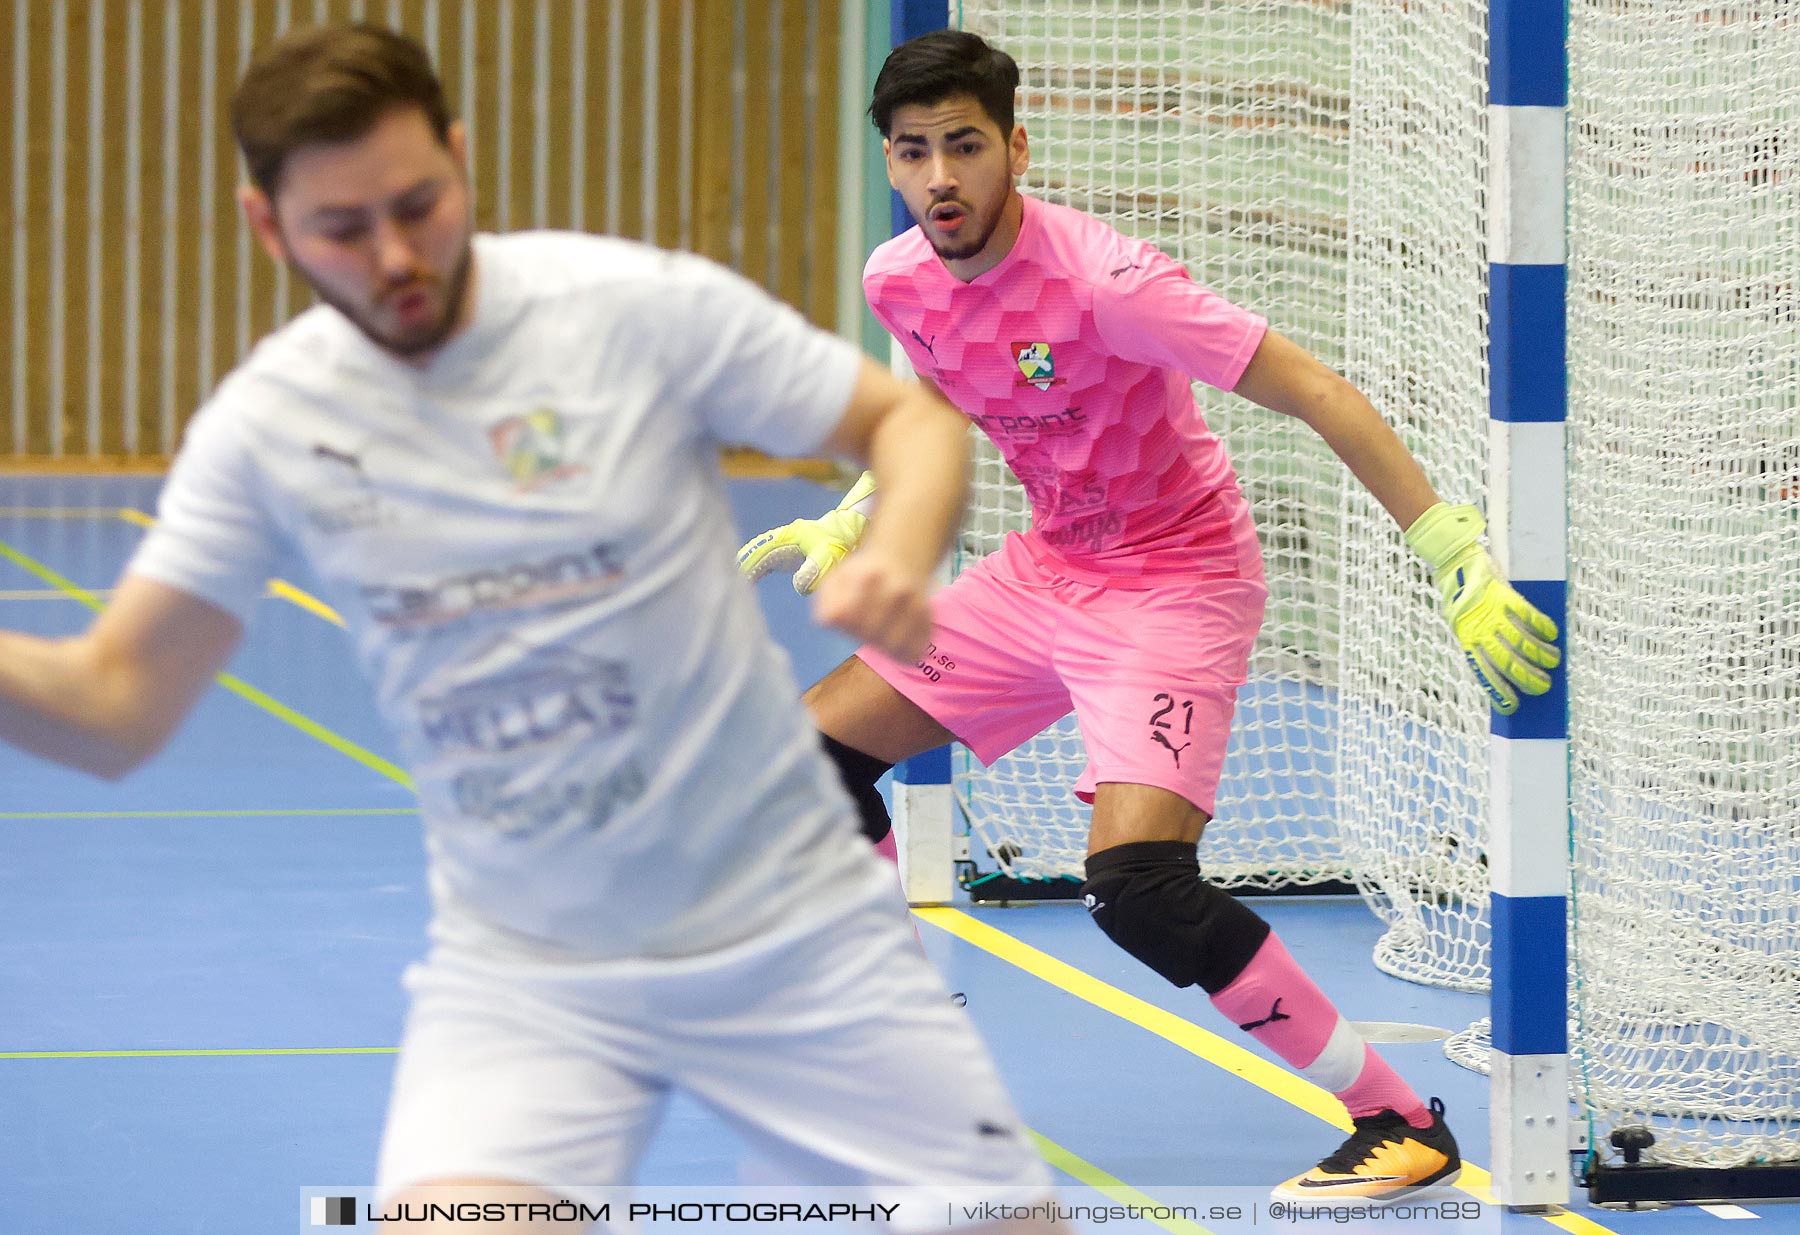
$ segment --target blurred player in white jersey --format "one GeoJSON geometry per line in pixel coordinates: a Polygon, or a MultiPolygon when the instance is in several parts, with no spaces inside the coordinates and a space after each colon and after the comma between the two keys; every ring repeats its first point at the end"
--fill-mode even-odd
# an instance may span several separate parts
{"type": "MultiPolygon", "coordinates": [[[[864,271],[866,298],[926,384],[938,388],[994,441],[1030,498],[1034,522],[938,596],[933,649],[923,661],[866,646],[805,696],[873,838],[889,827],[874,781],[895,762],[957,738],[987,764],[1074,710],[1089,757],[1074,792],[1093,807],[1083,892],[1094,921],[1120,946],[1177,986],[1199,985],[1228,1018],[1344,1102],[1356,1130],[1338,1151],[1276,1189],[1280,1197],[1388,1202],[1457,1178],[1461,1159],[1435,1099],[1428,1105],[1376,1054],[1297,965],[1258,914],[1200,876],[1196,846],[1213,811],[1234,708],[1267,597],[1258,542],[1232,467],[1192,397],[1196,379],[1301,420],[1317,431],[1383,505],[1436,575],[1446,613],[1497,709],[1512,711],[1519,691],[1542,693],[1558,660],[1555,626],[1502,579],[1478,539],[1485,528],[1474,507],[1445,505],[1392,429],[1351,385],[1256,316],[1195,285],[1177,262],[1086,214],[1020,194],[1014,183],[1029,163],[1026,131],[1014,121],[1017,64],[970,32],[939,31],[895,48],[875,83],[871,114],[884,139],[889,177],[919,226],[877,248],[864,271]]],[[[739,552],[750,575],[789,568],[802,592],[848,566],[875,494],[868,475],[833,513],[764,533],[739,552]]]]}
{"type": "Polygon", "coordinates": [[[576,234],[473,235],[464,137],[423,49],[402,35],[359,24],[296,33],[260,53],[237,88],[232,119],[250,174],[240,200],[266,251],[306,280],[322,302],[263,340],[196,415],[163,493],[158,520],[91,629],[66,641],[0,633],[0,738],[60,763],[118,778],[162,746],[239,643],[253,607],[283,554],[304,558],[341,614],[419,787],[434,908],[431,954],[407,975],[412,998],[377,1173],[390,1213],[430,1185],[567,1189],[627,1183],[671,1089],[687,1089],[799,1181],[871,1191],[918,1185],[1006,1202],[1043,1198],[1049,1178],[978,1040],[914,945],[889,869],[875,858],[738,571],[717,452],[724,441],[789,455],[823,449],[866,460],[883,479],[886,503],[856,560],[819,591],[817,617],[906,659],[929,638],[926,581],[959,512],[967,465],[961,417],[729,273],[697,258],[576,234]]]}

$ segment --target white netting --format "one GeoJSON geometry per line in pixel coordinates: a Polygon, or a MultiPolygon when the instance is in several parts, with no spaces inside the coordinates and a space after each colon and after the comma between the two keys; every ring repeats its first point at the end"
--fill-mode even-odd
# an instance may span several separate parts
{"type": "MultiPolygon", "coordinates": [[[[1350,374],[1396,422],[1448,494],[1479,495],[1485,415],[1483,214],[1485,39],[1481,8],[1469,0],[1422,9],[1369,5],[1352,25],[1350,4],[1228,0],[1163,9],[1124,1],[1022,5],[966,2],[963,22],[1015,53],[1024,72],[1022,117],[1036,139],[1027,190],[1089,210],[1182,259],[1200,282],[1267,315],[1275,327],[1350,374]]],[[[1473,988],[1484,982],[1483,698],[1472,682],[1445,670],[1450,650],[1422,573],[1411,563],[1393,527],[1309,428],[1226,395],[1202,391],[1210,422],[1226,441],[1259,525],[1272,591],[1203,855],[1209,875],[1236,886],[1308,883],[1353,873],[1391,923],[1377,962],[1402,976],[1473,988]],[[1423,754],[1397,762],[1392,751],[1411,745],[1423,754]],[[1340,656],[1339,629],[1358,632],[1340,656]]],[[[1087,813],[1067,792],[1084,759],[1072,720],[986,771],[962,754],[957,785],[976,840],[1016,874],[1042,878],[1079,874],[1087,813]]],[[[1028,518],[1024,498],[984,441],[967,552],[979,557],[1028,518]]]]}
{"type": "MultiPolygon", "coordinates": [[[[1343,360],[1349,81],[1348,17],[1343,4],[1267,2],[1147,6],[1133,0],[984,3],[965,2],[962,22],[1016,55],[1023,73],[1021,117],[1033,137],[1033,165],[1024,182],[1026,191],[1091,212],[1185,262],[1200,282],[1269,316],[1277,327],[1337,366],[1343,360]]],[[[1332,602],[1341,468],[1305,427],[1217,392],[1201,392],[1209,423],[1225,438],[1256,515],[1274,592],[1242,700],[1220,794],[1219,820],[1208,829],[1204,855],[1209,875],[1240,886],[1343,878],[1344,865],[1331,838],[1333,707],[1327,688],[1336,675],[1337,629],[1332,602]]],[[[1068,791],[1085,758],[1070,720],[986,770],[959,752],[957,786],[978,847],[1003,855],[1010,873],[1037,878],[1079,877],[1088,813],[1068,791]]],[[[1029,518],[1024,496],[984,439],[965,553],[980,557],[1029,518]]]]}
{"type": "MultiPolygon", "coordinates": [[[[1485,489],[1486,400],[1486,7],[1477,0],[1443,0],[1429,5],[1356,5],[1352,40],[1351,179],[1347,374],[1396,427],[1440,492],[1453,501],[1480,501],[1485,489]]],[[[1375,949],[1376,964],[1399,977],[1461,989],[1484,990],[1487,982],[1486,700],[1437,614],[1437,597],[1386,514],[1360,485],[1346,485],[1340,606],[1347,639],[1339,679],[1338,830],[1359,882],[1389,927],[1375,949]]]]}
{"type": "Polygon", "coordinates": [[[1579,0],[1571,6],[1570,237],[1571,794],[1576,885],[1576,1051],[1589,1106],[1605,1123],[1650,1123],[1660,1160],[1715,1165],[1800,1158],[1800,92],[1800,29],[1790,5],[1751,2],[1579,0]]]}
{"type": "MultiPolygon", "coordinates": [[[[1571,0],[1570,595],[1575,1044],[1582,1099],[1600,1124],[1651,1123],[1663,1160],[1711,1165],[1800,1158],[1800,394],[1800,22],[1771,0],[1571,0]]],[[[1485,6],[1465,0],[1403,5],[1345,0],[1206,0],[1170,7],[1116,0],[966,0],[962,21],[1016,54],[1025,74],[1022,117],[1035,137],[1029,191],[1091,211],[1185,261],[1198,280],[1251,307],[1348,374],[1396,424],[1446,497],[1482,503],[1485,490],[1485,6]]],[[[1225,396],[1202,392],[1255,509],[1274,592],[1203,856],[1209,873],[1241,886],[1352,873],[1389,925],[1375,959],[1387,971],[1434,984],[1481,990],[1487,981],[1486,705],[1435,617],[1435,601],[1386,519],[1306,429],[1225,396]]],[[[957,788],[976,843],[1027,877],[1078,877],[1087,815],[1067,791],[1084,758],[1068,721],[986,773],[962,755],[957,788]]],[[[979,556],[1027,518],[1022,496],[990,451],[964,551],[979,556]]],[[[1486,1049],[1477,1026],[1459,1049],[1472,1062],[1486,1049]]]]}

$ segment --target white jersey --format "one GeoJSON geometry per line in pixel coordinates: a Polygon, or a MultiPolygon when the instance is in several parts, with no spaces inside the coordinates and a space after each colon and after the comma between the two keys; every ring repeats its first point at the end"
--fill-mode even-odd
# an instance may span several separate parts
{"type": "Polygon", "coordinates": [[[336,310],[315,306],[263,341],[196,415],[160,500],[159,519],[129,568],[247,617],[285,551],[299,551],[342,616],[417,783],[440,926],[462,914],[556,949],[592,957],[689,955],[741,939],[861,870],[870,853],[748,586],[735,568],[732,526],[716,454],[722,441],[793,455],[818,447],[846,410],[860,353],[713,263],[617,240],[544,232],[475,237],[474,319],[424,367],[409,366],[376,347],[336,310]]]}

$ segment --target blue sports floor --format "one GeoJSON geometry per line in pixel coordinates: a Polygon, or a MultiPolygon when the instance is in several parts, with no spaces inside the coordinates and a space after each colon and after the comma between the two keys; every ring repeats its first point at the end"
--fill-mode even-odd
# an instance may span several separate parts
{"type": "MultiPolygon", "coordinates": [[[[421,952],[425,906],[418,818],[383,758],[393,754],[338,628],[297,604],[271,597],[223,685],[209,693],[168,751],[126,783],[107,786],[0,748],[0,1235],[160,1235],[294,1231],[301,1188],[369,1183],[402,1011],[399,971],[421,952]]],[[[1195,991],[1174,991],[1107,942],[1074,904],[929,914],[923,940],[990,1044],[1028,1124],[1042,1137],[1071,1203],[1171,1198],[1178,1188],[1244,1186],[1265,1189],[1321,1158],[1343,1135],[1312,1112],[1306,1089],[1271,1080],[1257,1045],[1225,1024],[1195,991]]],[[[70,589],[105,590],[138,540],[156,479],[0,476],[0,626],[49,635],[77,631],[90,615],[70,589]]],[[[1353,1019],[1461,1027],[1483,1011],[1480,998],[1420,988],[1377,973],[1367,959],[1378,925],[1357,901],[1259,901],[1293,952],[1353,1019]]],[[[726,1184],[739,1180],[734,1138],[700,1106],[677,1100],[643,1170],[644,1184],[726,1184]]],[[[1557,1219],[1506,1214],[1504,1230],[1683,1235],[1733,1220],[1768,1221],[1767,1232],[1800,1232],[1800,1205],[1728,1211],[1601,1212],[1581,1203],[1557,1219]]],[[[1486,1080],[1452,1066],[1434,1042],[1385,1046],[1384,1053],[1421,1092],[1444,1097],[1468,1162],[1488,1166],[1486,1080]]],[[[766,582],[759,593],[804,685],[849,652],[845,640],[816,630],[786,585],[766,582]]],[[[744,531],[816,512],[830,495],[803,481],[734,480],[732,492],[744,531]]],[[[1457,1230],[1457,1222],[1412,1220],[1353,1229],[1457,1230]]],[[[1129,1227],[1190,1233],[1209,1227],[1178,1219],[1129,1227]]]]}

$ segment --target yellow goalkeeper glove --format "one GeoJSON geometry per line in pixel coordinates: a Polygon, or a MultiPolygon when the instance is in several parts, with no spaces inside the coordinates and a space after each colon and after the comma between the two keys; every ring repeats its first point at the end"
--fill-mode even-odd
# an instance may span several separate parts
{"type": "Polygon", "coordinates": [[[1516,690],[1535,695],[1545,693],[1552,683],[1547,671],[1559,665],[1560,653],[1553,643],[1558,633],[1555,623],[1523,598],[1501,575],[1480,540],[1486,524],[1473,506],[1452,506],[1439,502],[1424,513],[1405,532],[1406,543],[1431,567],[1446,618],[1496,711],[1509,715],[1519,707],[1516,690]]]}
{"type": "Polygon", "coordinates": [[[834,510],[816,520],[800,519],[758,535],[738,550],[738,568],[753,582],[771,571],[792,572],[793,590],[802,595],[810,594],[824,575],[856,548],[865,530],[875,490],[874,475],[866,470],[834,510]]]}

